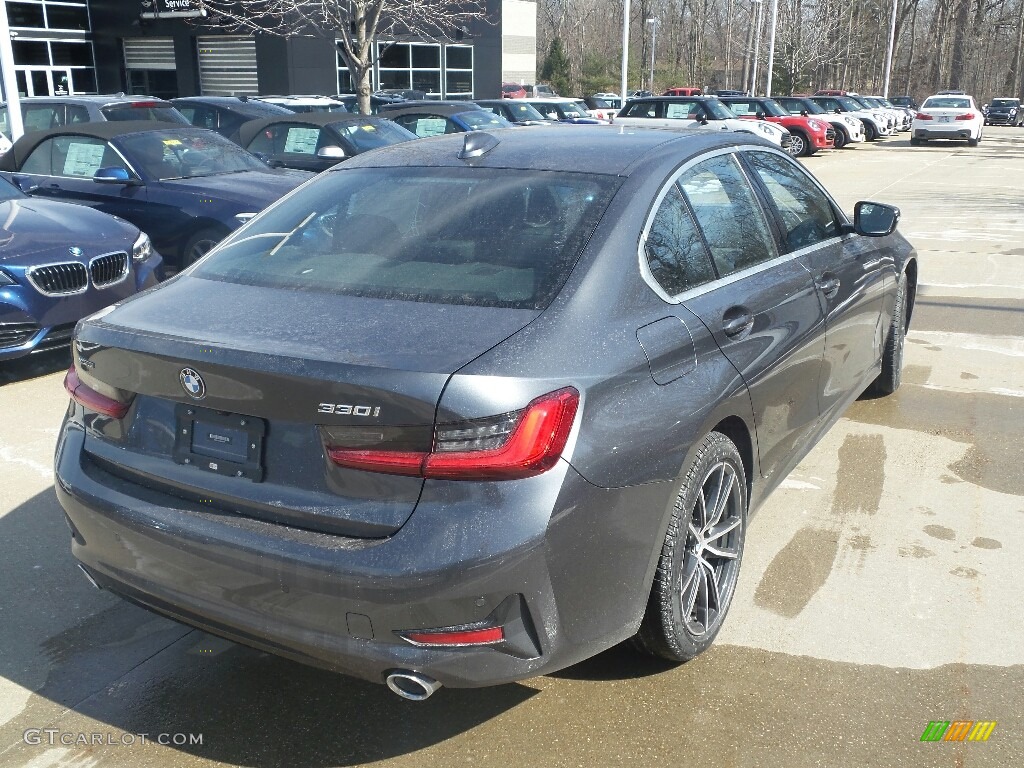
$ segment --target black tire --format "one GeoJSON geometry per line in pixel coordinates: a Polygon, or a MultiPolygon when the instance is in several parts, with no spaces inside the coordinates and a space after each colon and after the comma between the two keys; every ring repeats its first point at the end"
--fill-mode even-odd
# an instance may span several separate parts
{"type": "Polygon", "coordinates": [[[221,227],[207,227],[196,232],[187,240],[181,251],[180,266],[183,269],[196,262],[218,243],[227,236],[228,230],[221,227]]]}
{"type": "Polygon", "coordinates": [[[693,462],[685,472],[677,492],[645,616],[633,643],[640,651],[676,662],[690,661],[710,646],[722,625],[734,594],[741,563],[747,520],[747,485],[742,459],[734,443],[722,433],[711,432],[704,439],[693,462]]]}
{"type": "Polygon", "coordinates": [[[841,149],[849,143],[849,140],[845,131],[845,130],[839,127],[835,127],[834,132],[834,142],[833,149],[841,149]]]}
{"type": "Polygon", "coordinates": [[[919,146],[924,142],[920,139],[914,138],[910,138],[910,145],[913,146],[919,146]]]}
{"type": "Polygon", "coordinates": [[[902,378],[904,351],[907,327],[908,295],[907,277],[904,273],[900,278],[895,301],[893,319],[883,352],[881,372],[872,385],[873,393],[884,396],[892,394],[900,387],[902,378]]]}
{"type": "Polygon", "coordinates": [[[879,137],[878,131],[872,123],[868,121],[863,121],[865,132],[865,137],[866,141],[876,141],[879,137]]]}

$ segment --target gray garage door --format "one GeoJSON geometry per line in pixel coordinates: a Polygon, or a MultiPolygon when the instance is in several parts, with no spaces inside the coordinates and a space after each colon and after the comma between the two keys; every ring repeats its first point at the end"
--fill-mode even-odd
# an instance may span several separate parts
{"type": "Polygon", "coordinates": [[[258,83],[256,59],[255,40],[251,37],[218,37],[197,37],[201,91],[203,95],[254,95],[258,93],[258,83]]]}

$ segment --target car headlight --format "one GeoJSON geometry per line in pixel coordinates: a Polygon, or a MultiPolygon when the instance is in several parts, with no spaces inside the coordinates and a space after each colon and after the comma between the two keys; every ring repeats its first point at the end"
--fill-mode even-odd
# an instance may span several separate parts
{"type": "Polygon", "coordinates": [[[819,122],[815,120],[809,120],[808,123],[811,128],[816,131],[822,131],[826,128],[819,122]]]}
{"type": "Polygon", "coordinates": [[[0,287],[15,285],[18,283],[12,277],[2,270],[0,270],[0,287]]]}
{"type": "Polygon", "coordinates": [[[1011,115],[1015,115],[1017,112],[1018,111],[1017,108],[1013,107],[1012,106],[1009,110],[1009,114],[1011,115]]]}
{"type": "Polygon", "coordinates": [[[244,212],[236,214],[234,218],[242,224],[246,223],[253,218],[259,214],[256,212],[244,212]]]}
{"type": "Polygon", "coordinates": [[[147,260],[152,254],[152,247],[150,239],[146,233],[140,232],[139,236],[133,245],[132,250],[132,261],[138,263],[147,260]]]}
{"type": "Polygon", "coordinates": [[[761,122],[757,124],[758,130],[765,134],[769,136],[774,136],[775,132],[773,127],[766,123],[761,122]]]}

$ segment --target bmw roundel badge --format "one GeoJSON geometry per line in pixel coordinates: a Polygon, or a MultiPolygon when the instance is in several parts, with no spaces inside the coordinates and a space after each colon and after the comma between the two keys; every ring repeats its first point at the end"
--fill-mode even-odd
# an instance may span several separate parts
{"type": "Polygon", "coordinates": [[[190,368],[185,368],[180,371],[179,379],[182,387],[189,396],[194,399],[199,400],[204,398],[206,393],[205,384],[199,373],[190,368]]]}
{"type": "Polygon", "coordinates": [[[80,258],[83,254],[83,250],[76,246],[72,246],[68,248],[70,255],[76,258],[80,258]]]}

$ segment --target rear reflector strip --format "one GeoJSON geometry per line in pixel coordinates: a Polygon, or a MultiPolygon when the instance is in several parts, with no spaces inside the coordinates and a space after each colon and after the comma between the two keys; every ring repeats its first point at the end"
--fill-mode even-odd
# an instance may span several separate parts
{"type": "Polygon", "coordinates": [[[438,630],[433,630],[417,632],[402,632],[398,634],[411,643],[419,645],[442,646],[454,646],[459,647],[477,645],[487,645],[505,641],[504,630],[501,626],[476,629],[438,630]]]}
{"type": "Polygon", "coordinates": [[[64,387],[74,401],[88,409],[116,419],[123,418],[129,409],[130,403],[123,403],[108,397],[97,392],[81,382],[74,365],[68,371],[64,380],[64,387]]]}

